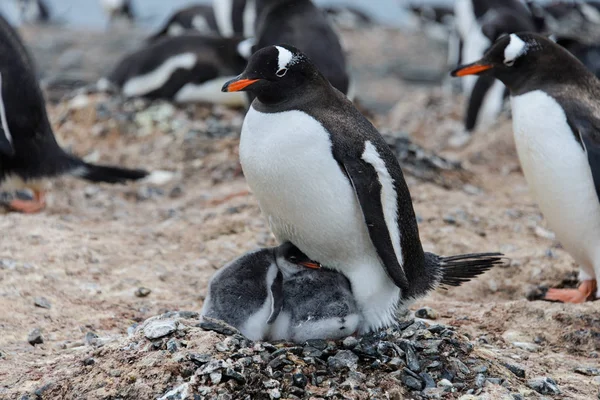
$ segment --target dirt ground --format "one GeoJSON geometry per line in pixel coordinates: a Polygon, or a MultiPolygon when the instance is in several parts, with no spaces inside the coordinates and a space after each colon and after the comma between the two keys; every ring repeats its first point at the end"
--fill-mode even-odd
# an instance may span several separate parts
{"type": "MultiPolygon", "coordinates": [[[[275,243],[251,193],[227,198],[247,189],[237,161],[237,135],[244,114],[220,108],[175,107],[167,117],[148,126],[143,120],[119,122],[99,115],[98,106],[111,100],[101,94],[75,106],[65,101],[48,107],[58,136],[73,151],[97,161],[175,173],[166,184],[93,185],[68,177],[55,181],[47,210],[37,215],[6,213],[0,216],[0,398],[19,398],[18,394],[40,387],[65,365],[60,362],[85,346],[85,335],[92,331],[101,338],[125,337],[128,326],[169,310],[200,310],[209,278],[220,266],[248,250],[275,243]],[[221,137],[208,136],[210,115],[224,121],[230,131],[221,137]],[[33,347],[26,339],[34,327],[41,329],[44,343],[33,347]],[[49,300],[50,309],[34,305],[37,296],[49,300]],[[135,294],[141,287],[151,290],[145,298],[135,294]]],[[[407,42],[389,34],[345,35],[354,68],[361,71],[358,98],[375,109],[373,120],[382,131],[407,131],[418,144],[461,162],[475,176],[467,186],[448,189],[407,176],[419,222],[424,249],[443,255],[499,250],[512,259],[509,267],[496,269],[462,287],[433,293],[411,307],[431,306],[439,315],[439,321],[454,326],[472,338],[478,351],[500,360],[511,360],[526,367],[528,377],[551,376],[563,391],[559,398],[594,399],[600,391],[600,379],[574,372],[576,367],[600,366],[600,301],[573,306],[526,300],[527,294],[540,285],[559,285],[577,270],[572,260],[548,231],[521,174],[507,116],[489,130],[480,133],[462,150],[452,150],[445,144],[461,122],[462,100],[436,87],[405,84],[388,69],[384,75],[371,66],[375,57],[364,46],[365,41],[376,39],[390,64],[409,52],[407,42]],[[381,104],[396,104],[389,112],[381,104]],[[390,60],[389,52],[393,47],[397,54],[390,60]]],[[[433,50],[422,50],[420,62],[429,66],[433,50]]],[[[161,103],[153,107],[169,107],[161,103]]]]}

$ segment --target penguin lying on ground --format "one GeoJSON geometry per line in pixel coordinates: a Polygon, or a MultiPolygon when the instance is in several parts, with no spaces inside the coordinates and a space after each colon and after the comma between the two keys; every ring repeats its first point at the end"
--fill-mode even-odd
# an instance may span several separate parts
{"type": "Polygon", "coordinates": [[[257,0],[257,9],[261,10],[256,21],[256,41],[255,50],[280,43],[285,43],[297,47],[309,57],[333,86],[345,94],[349,94],[350,80],[347,71],[346,61],[339,38],[322,10],[318,8],[309,0],[257,0]]]}
{"type": "Polygon", "coordinates": [[[212,34],[219,34],[218,28],[213,9],[210,5],[192,5],[179,10],[169,17],[167,21],[160,30],[147,39],[153,41],[165,36],[179,36],[192,31],[198,33],[207,35],[212,34]]]}
{"type": "Polygon", "coordinates": [[[118,87],[125,97],[144,97],[152,99],[160,98],[173,100],[180,103],[199,102],[218,103],[241,106],[246,105],[247,97],[241,94],[236,97],[229,97],[219,92],[222,84],[241,72],[247,62],[240,54],[243,40],[234,38],[223,38],[215,36],[203,36],[195,34],[186,34],[181,36],[165,37],[125,57],[107,77],[102,79],[98,86],[107,86],[102,83],[107,80],[111,85],[118,87]]]}
{"type": "Polygon", "coordinates": [[[341,92],[335,89],[306,56],[294,47],[281,45],[266,47],[253,54],[244,72],[222,88],[226,92],[251,91],[256,97],[244,119],[240,142],[240,160],[245,177],[276,237],[281,243],[290,241],[312,260],[344,274],[349,280],[361,314],[359,332],[363,333],[393,325],[396,309],[427,293],[443,280],[446,268],[457,270],[467,278],[475,276],[504,261],[498,253],[467,255],[445,258],[423,251],[410,195],[397,159],[378,131],[341,92]]]}
{"type": "Polygon", "coordinates": [[[28,213],[36,212],[44,208],[44,180],[58,176],[68,174],[91,181],[117,183],[140,179],[147,175],[147,171],[122,169],[115,167],[92,165],[71,154],[66,153],[57,143],[48,118],[42,93],[39,87],[31,58],[16,32],[0,14],[0,52],[3,56],[0,61],[0,186],[7,190],[17,190],[25,187],[33,190],[35,198],[31,201],[15,199],[9,204],[12,209],[28,213]]]}
{"type": "Polygon", "coordinates": [[[277,247],[264,249],[245,254],[219,270],[211,279],[201,315],[221,320],[237,328],[243,334],[251,340],[282,340],[302,342],[308,339],[336,339],[355,333],[359,318],[348,280],[341,273],[320,268],[290,243],[285,243],[277,247]]]}
{"type": "Polygon", "coordinates": [[[550,227],[563,246],[580,266],[580,285],[578,289],[549,289],[545,299],[579,303],[599,297],[600,293],[597,289],[597,280],[600,275],[600,147],[600,81],[566,50],[545,37],[530,33],[517,33],[499,39],[483,58],[471,64],[459,67],[452,74],[457,76],[489,74],[503,81],[510,91],[515,141],[523,172],[533,195],[550,227]]]}

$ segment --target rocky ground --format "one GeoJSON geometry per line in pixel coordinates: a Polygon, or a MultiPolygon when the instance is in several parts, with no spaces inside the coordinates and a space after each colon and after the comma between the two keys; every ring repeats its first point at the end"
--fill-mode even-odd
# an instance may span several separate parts
{"type": "MultiPolygon", "coordinates": [[[[237,158],[238,135],[244,113],[219,107],[175,106],[162,102],[124,101],[104,95],[81,96],[65,99],[54,89],[48,111],[62,144],[91,161],[168,171],[163,180],[119,186],[94,185],[68,178],[55,181],[47,210],[37,215],[2,214],[0,225],[0,399],[84,399],[377,398],[415,398],[509,399],[530,398],[593,399],[600,395],[600,316],[598,302],[572,306],[531,300],[543,286],[573,285],[576,266],[545,226],[541,214],[530,197],[517,160],[508,119],[481,133],[462,149],[452,149],[447,143],[460,126],[463,100],[440,88],[439,79],[445,70],[443,47],[418,36],[378,29],[343,33],[358,85],[358,101],[381,131],[395,137],[406,134],[420,146],[462,164],[465,170],[441,180],[415,166],[405,168],[426,250],[445,255],[483,251],[502,251],[513,260],[506,268],[498,268],[463,287],[438,291],[412,306],[418,318],[407,314],[398,328],[378,334],[336,342],[315,341],[303,344],[252,343],[227,328],[199,322],[198,315],[210,276],[227,261],[259,246],[275,244],[251,194],[243,194],[246,187],[237,158]]],[[[44,82],[81,80],[89,83],[108,71],[125,50],[133,48],[143,35],[75,33],[51,28],[22,30],[36,57],[44,82]]]]}

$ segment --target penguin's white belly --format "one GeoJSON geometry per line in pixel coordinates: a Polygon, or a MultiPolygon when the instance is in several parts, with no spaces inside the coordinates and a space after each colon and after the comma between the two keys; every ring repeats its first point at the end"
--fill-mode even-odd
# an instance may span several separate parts
{"type": "Polygon", "coordinates": [[[533,91],[517,97],[511,97],[515,140],[521,165],[532,194],[537,202],[548,224],[564,247],[589,275],[593,276],[593,267],[600,264],[600,207],[586,153],[576,139],[568,124],[562,107],[551,97],[542,91],[533,91]]]}
{"type": "Polygon", "coordinates": [[[240,144],[240,159],[246,180],[259,202],[261,209],[267,218],[275,236],[281,241],[291,240],[310,257],[333,268],[340,267],[376,256],[353,188],[332,155],[330,135],[317,120],[300,111],[289,111],[278,113],[261,113],[251,107],[244,121],[240,144]]]}
{"type": "Polygon", "coordinates": [[[361,209],[352,186],[333,157],[331,150],[332,144],[328,133],[319,122],[307,114],[296,110],[277,113],[261,113],[251,107],[244,121],[240,143],[240,158],[245,177],[270,225],[272,231],[280,242],[289,241],[293,243],[311,258],[344,273],[351,281],[354,295],[361,309],[365,323],[360,329],[365,332],[392,323],[393,312],[399,297],[399,290],[387,276],[369,236],[361,209]]]}

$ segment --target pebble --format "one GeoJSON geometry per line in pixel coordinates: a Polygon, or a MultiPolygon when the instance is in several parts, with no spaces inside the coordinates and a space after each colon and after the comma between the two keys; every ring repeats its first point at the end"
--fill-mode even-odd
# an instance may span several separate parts
{"type": "Polygon", "coordinates": [[[345,338],[342,343],[343,347],[347,349],[353,349],[357,346],[359,342],[357,338],[353,336],[349,336],[345,338]]]}
{"type": "Polygon", "coordinates": [[[577,367],[579,368],[575,368],[574,372],[584,375],[589,376],[596,376],[600,375],[600,368],[588,367],[577,367]]]}
{"type": "Polygon", "coordinates": [[[95,363],[95,359],[90,357],[83,360],[83,365],[88,366],[94,365],[95,363]]]}
{"type": "Polygon", "coordinates": [[[47,299],[44,297],[35,297],[34,300],[34,305],[41,308],[49,309],[51,308],[51,304],[48,299],[47,299]]]}
{"type": "Polygon", "coordinates": [[[205,330],[217,332],[227,336],[231,336],[239,333],[239,331],[233,327],[221,321],[216,320],[211,318],[203,317],[203,321],[200,324],[196,325],[205,330]]]}
{"type": "Polygon", "coordinates": [[[543,395],[553,395],[561,393],[556,382],[552,378],[546,377],[537,377],[527,381],[527,386],[530,388],[543,395]]]}
{"type": "Polygon", "coordinates": [[[415,316],[419,318],[434,320],[438,318],[438,315],[436,311],[429,307],[424,307],[419,309],[415,312],[415,316]]]}
{"type": "Polygon", "coordinates": [[[416,390],[422,390],[423,386],[423,384],[420,379],[416,378],[412,373],[409,373],[409,370],[405,369],[403,374],[401,375],[401,379],[402,383],[403,383],[411,389],[416,390]]]}
{"type": "Polygon", "coordinates": [[[451,391],[454,386],[448,379],[441,379],[441,380],[437,382],[437,387],[442,388],[446,391],[451,391]]]}
{"type": "Polygon", "coordinates": [[[212,356],[210,354],[206,354],[190,353],[189,355],[189,359],[194,362],[198,364],[203,364],[207,363],[211,360],[212,356]]]}
{"type": "Polygon", "coordinates": [[[293,375],[293,385],[300,388],[305,388],[308,383],[308,378],[302,373],[297,373],[293,375]]]}
{"type": "Polygon", "coordinates": [[[520,366],[520,365],[508,363],[504,363],[503,365],[511,372],[516,376],[520,378],[525,378],[526,374],[524,367],[520,366]]]}
{"type": "Polygon", "coordinates": [[[93,346],[97,344],[98,342],[98,335],[93,332],[87,332],[84,338],[85,343],[88,345],[93,346]]]}
{"type": "Polygon", "coordinates": [[[329,358],[328,363],[330,369],[335,372],[341,370],[348,369],[353,370],[357,368],[358,364],[359,357],[350,350],[341,350],[334,356],[329,358]]]}
{"type": "Polygon", "coordinates": [[[135,290],[134,295],[141,298],[148,296],[151,292],[151,290],[147,288],[143,287],[140,287],[135,290]]]}
{"type": "Polygon", "coordinates": [[[37,344],[43,344],[43,339],[41,329],[37,328],[34,328],[29,334],[27,338],[28,343],[33,346],[37,344]]]}
{"type": "Polygon", "coordinates": [[[541,348],[541,346],[533,343],[527,342],[514,342],[512,343],[515,347],[532,352],[539,352],[541,348]]]}
{"type": "Polygon", "coordinates": [[[168,335],[176,331],[177,327],[176,321],[166,319],[168,320],[154,320],[149,322],[144,328],[144,334],[147,339],[151,340],[160,338],[168,335]]]}

